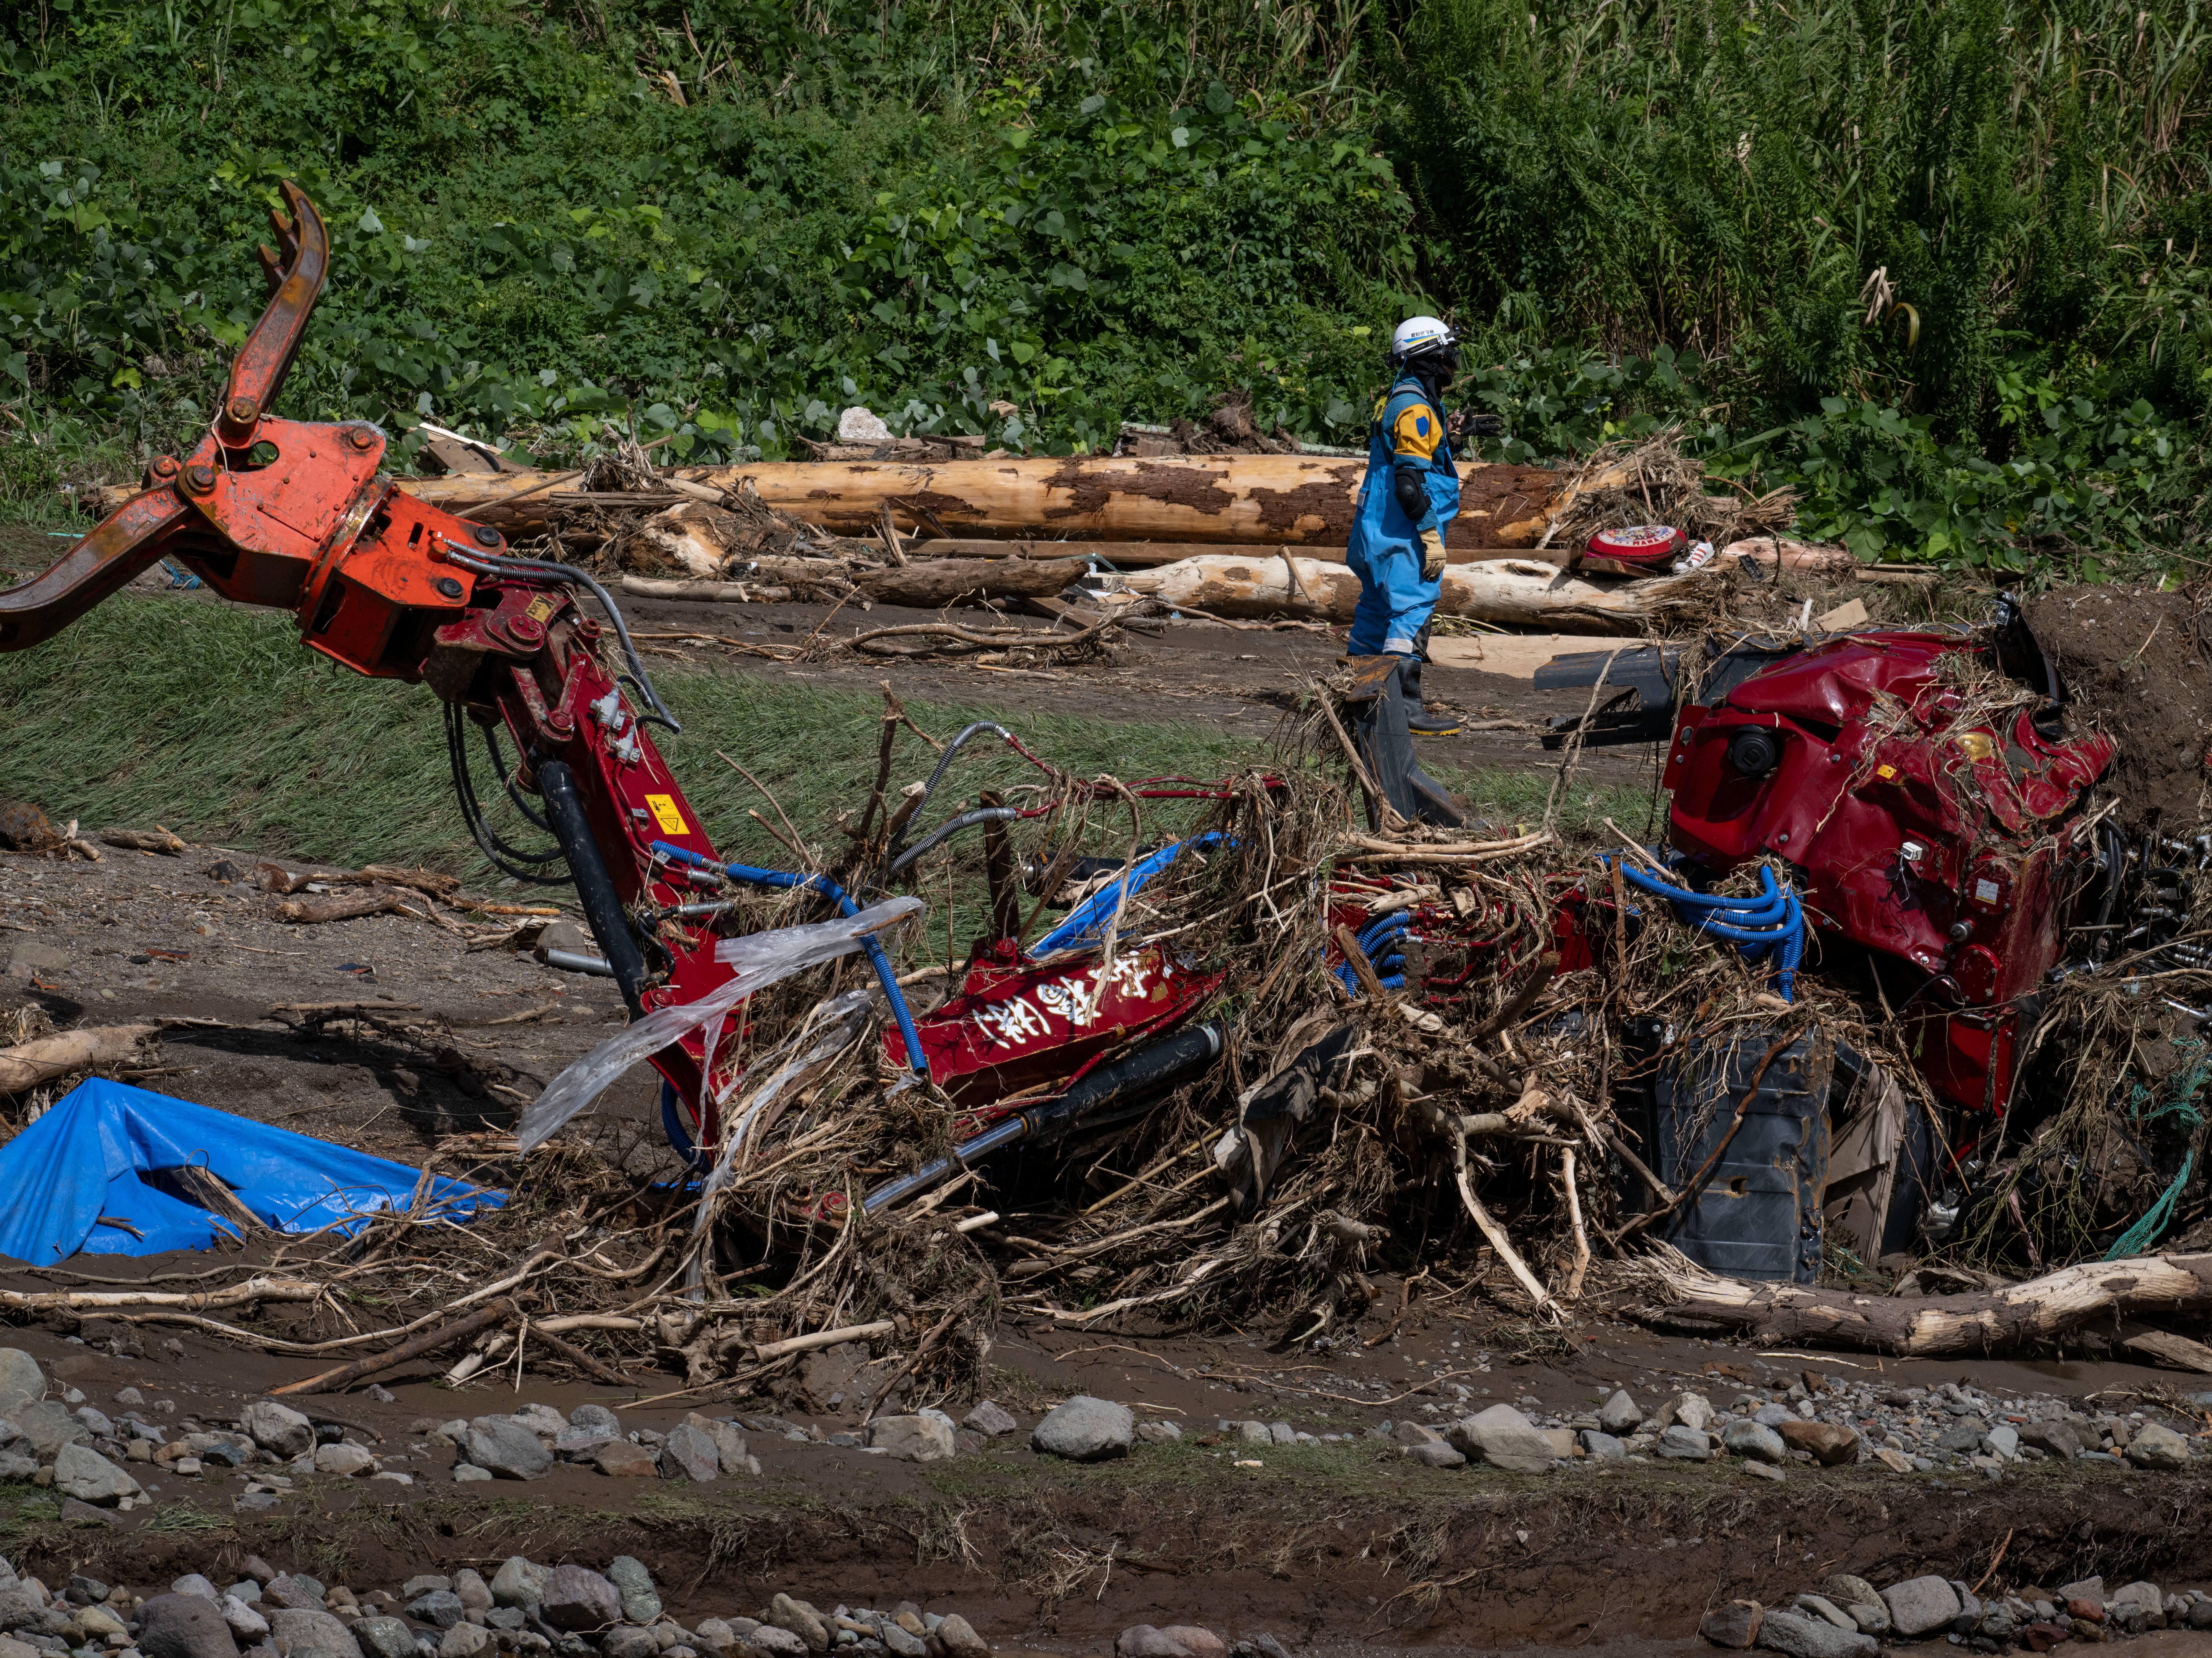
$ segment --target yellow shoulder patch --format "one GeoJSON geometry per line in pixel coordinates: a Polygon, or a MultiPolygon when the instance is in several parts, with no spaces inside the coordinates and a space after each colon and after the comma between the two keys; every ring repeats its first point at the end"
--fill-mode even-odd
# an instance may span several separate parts
{"type": "Polygon", "coordinates": [[[1443,440],[1442,423],[1432,410],[1425,404],[1414,404],[1401,410],[1392,428],[1393,452],[1398,456],[1422,459],[1431,459],[1443,440]]]}

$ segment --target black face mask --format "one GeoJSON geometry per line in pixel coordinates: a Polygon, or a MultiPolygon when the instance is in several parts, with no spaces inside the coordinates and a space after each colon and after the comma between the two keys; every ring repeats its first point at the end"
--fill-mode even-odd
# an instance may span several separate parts
{"type": "Polygon", "coordinates": [[[1460,359],[1455,346],[1443,346],[1417,354],[1407,360],[1405,366],[1407,371],[1439,392],[1451,386],[1460,368],[1460,359]]]}

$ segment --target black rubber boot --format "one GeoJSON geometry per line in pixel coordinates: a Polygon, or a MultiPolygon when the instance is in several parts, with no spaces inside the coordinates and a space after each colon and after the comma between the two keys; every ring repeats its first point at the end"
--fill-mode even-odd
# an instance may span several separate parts
{"type": "MultiPolygon", "coordinates": [[[[1402,671],[1384,680],[1384,694],[1348,708],[1356,746],[1388,803],[1404,818],[1448,827],[1458,827],[1467,820],[1464,806],[1421,769],[1414,756],[1408,715],[1418,704],[1410,704],[1403,692],[1402,671]]],[[[1370,811],[1370,828],[1380,826],[1370,811]]]]}
{"type": "Polygon", "coordinates": [[[1407,707],[1408,731],[1415,737],[1443,737],[1455,734],[1463,727],[1462,717],[1439,708],[1429,708],[1424,702],[1421,688],[1422,658],[1419,655],[1403,657],[1400,669],[1400,682],[1407,707]]]}

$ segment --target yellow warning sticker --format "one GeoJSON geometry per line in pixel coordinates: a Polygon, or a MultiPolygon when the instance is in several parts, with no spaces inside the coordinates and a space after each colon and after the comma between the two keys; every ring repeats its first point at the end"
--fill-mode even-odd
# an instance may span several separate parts
{"type": "Polygon", "coordinates": [[[1885,764],[1877,767],[1875,775],[1885,781],[1894,779],[1897,774],[1896,768],[1885,764]]]}
{"type": "Polygon", "coordinates": [[[649,793],[645,796],[646,805],[663,833],[679,835],[689,833],[688,826],[683,815],[670,794],[649,793]]]}
{"type": "Polygon", "coordinates": [[[541,595],[532,601],[526,610],[526,614],[533,619],[542,623],[549,620],[559,606],[559,600],[550,595],[541,595]]]}

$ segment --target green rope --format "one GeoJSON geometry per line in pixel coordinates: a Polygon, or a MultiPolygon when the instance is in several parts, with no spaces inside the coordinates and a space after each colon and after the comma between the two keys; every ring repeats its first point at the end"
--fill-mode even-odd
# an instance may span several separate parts
{"type": "MultiPolygon", "coordinates": [[[[2167,1116],[2180,1116],[2185,1127],[2193,1131],[2203,1125],[2205,1117],[2194,1102],[2212,1078],[2212,1059],[2204,1055],[2203,1042],[2186,1037],[2175,1040],[2175,1048],[2195,1048],[2200,1058],[2163,1101],[2158,1101],[2139,1084],[2133,1089],[2129,1114],[2138,1125],[2167,1116]]],[[[2148,1247],[2165,1229],[2191,1173],[2195,1151],[2186,1151],[2179,1173],[2148,1211],[2119,1237],[2103,1259],[2111,1260],[2137,1254],[2148,1247]]]]}

